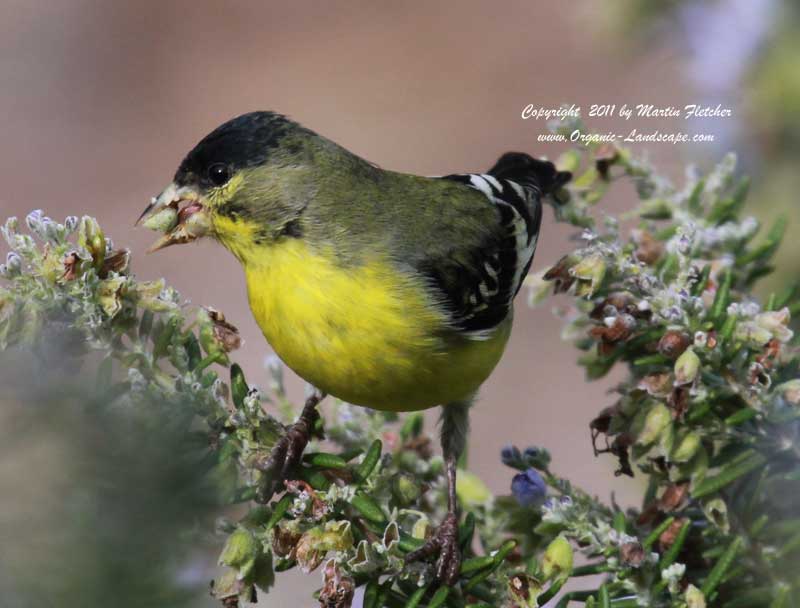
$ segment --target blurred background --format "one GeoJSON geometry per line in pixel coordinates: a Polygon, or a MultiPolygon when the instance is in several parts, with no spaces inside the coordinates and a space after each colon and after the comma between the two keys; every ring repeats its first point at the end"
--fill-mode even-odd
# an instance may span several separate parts
{"type": "MultiPolygon", "coordinates": [[[[183,155],[207,132],[234,115],[261,108],[282,112],[383,167],[424,175],[486,170],[502,152],[518,149],[554,159],[565,147],[536,141],[546,122],[520,119],[524,106],[652,103],[661,106],[695,103],[732,107],[733,117],[686,124],[682,119],[586,121],[599,131],[639,128],[714,133],[715,143],[633,146],[678,182],[688,161],[707,167],[729,149],[738,151],[743,169],[755,178],[750,210],[765,222],[781,212],[800,216],[794,194],[800,186],[800,19],[795,3],[770,0],[571,2],[568,7],[541,0],[418,2],[209,1],[2,0],[0,8],[0,216],[21,216],[38,207],[54,218],[83,213],[94,215],[118,245],[133,249],[135,273],[144,280],[163,276],[193,303],[217,307],[238,326],[246,341],[237,357],[251,381],[267,386],[263,360],[270,352],[248,310],[242,273],[234,258],[212,242],[171,249],[150,257],[142,254],[155,235],[132,225],[150,198],[168,183],[183,155]]],[[[640,491],[635,480],[613,478],[614,459],[592,457],[587,422],[612,399],[605,393],[615,380],[585,384],[573,347],[563,341],[549,305],[529,310],[521,297],[512,341],[500,366],[487,383],[471,420],[481,439],[470,444],[470,466],[496,493],[507,493],[512,471],[498,463],[503,444],[540,445],[552,451],[555,470],[599,496],[631,503],[640,491]]],[[[31,438],[0,454],[0,608],[52,605],[29,594],[20,573],[32,564],[52,569],[53,546],[38,546],[50,561],[24,561],[16,549],[32,530],[51,539],[49,527],[71,525],[76,514],[60,502],[57,480],[93,469],[80,465],[85,436],[63,434],[68,425],[51,425],[44,429],[25,428],[31,438]]],[[[79,549],[86,565],[72,585],[94,586],[93,557],[117,552],[150,562],[160,556],[132,550],[140,528],[97,543],[85,521],[67,541],[52,545],[67,559],[79,549]]],[[[548,210],[534,268],[552,265],[569,246],[570,229],[555,225],[548,210]]],[[[284,576],[264,604],[314,605],[302,575],[284,576]]],[[[202,594],[217,555],[214,549],[193,558],[183,583],[201,593],[190,605],[204,605],[202,594]]],[[[23,407],[6,388],[0,406],[0,441],[6,445],[23,407]]],[[[800,243],[791,238],[778,259],[783,282],[798,276],[800,243]]],[[[618,191],[602,205],[613,213],[629,207],[629,193],[618,191]]],[[[143,503],[139,511],[157,519],[161,510],[143,503]]],[[[299,398],[303,384],[294,378],[289,389],[299,398]]],[[[80,605],[67,593],[57,605],[80,605]]]]}

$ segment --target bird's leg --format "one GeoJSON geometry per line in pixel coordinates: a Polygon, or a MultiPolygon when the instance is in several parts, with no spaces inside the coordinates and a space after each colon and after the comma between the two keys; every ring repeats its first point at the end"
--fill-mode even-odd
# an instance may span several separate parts
{"type": "Polygon", "coordinates": [[[297,421],[288,428],[286,432],[273,447],[269,455],[257,464],[257,468],[267,474],[267,480],[261,489],[259,499],[265,502],[279,489],[284,481],[288,480],[293,470],[299,463],[303,453],[310,439],[319,417],[317,406],[324,397],[325,393],[315,390],[306,400],[304,407],[297,421]]]}
{"type": "Polygon", "coordinates": [[[456,472],[457,462],[465,446],[468,429],[468,412],[472,399],[461,402],[451,403],[443,408],[441,419],[441,439],[445,460],[448,497],[448,513],[433,535],[424,545],[406,556],[406,562],[416,561],[437,554],[436,571],[436,578],[445,585],[452,586],[457,582],[461,564],[461,553],[458,536],[458,522],[456,488],[456,472]]]}

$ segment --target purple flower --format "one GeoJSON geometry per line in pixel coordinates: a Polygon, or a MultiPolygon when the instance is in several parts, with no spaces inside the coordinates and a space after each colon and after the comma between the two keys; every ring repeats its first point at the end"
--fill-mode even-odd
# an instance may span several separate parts
{"type": "Polygon", "coordinates": [[[512,492],[517,501],[521,506],[526,507],[534,506],[542,501],[546,494],[546,484],[538,472],[534,468],[530,468],[525,471],[514,476],[512,480],[511,487],[512,492]]]}

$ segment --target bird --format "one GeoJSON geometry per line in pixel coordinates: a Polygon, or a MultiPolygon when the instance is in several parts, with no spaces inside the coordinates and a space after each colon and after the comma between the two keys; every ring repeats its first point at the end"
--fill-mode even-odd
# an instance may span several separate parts
{"type": "Polygon", "coordinates": [[[500,361],[513,325],[513,302],[530,267],[539,236],[544,196],[556,193],[572,176],[551,163],[520,152],[504,153],[487,172],[426,177],[385,170],[281,114],[259,110],[233,118],[203,137],[181,162],[172,181],[147,207],[138,220],[168,215],[168,229],[151,250],[211,237],[234,255],[243,266],[250,308],[269,345],[287,366],[316,388],[298,419],[272,449],[267,467],[281,480],[287,479],[302,455],[318,416],[317,405],[326,394],[356,405],[387,411],[415,411],[441,406],[440,435],[447,481],[447,515],[424,545],[407,556],[407,562],[435,558],[436,577],[447,586],[457,582],[461,559],[458,541],[457,462],[466,447],[470,409],[481,386],[500,361]]]}

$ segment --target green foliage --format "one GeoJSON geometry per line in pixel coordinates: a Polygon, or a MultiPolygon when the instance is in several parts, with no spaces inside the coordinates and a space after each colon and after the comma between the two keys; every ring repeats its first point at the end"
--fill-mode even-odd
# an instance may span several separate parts
{"type": "MultiPolygon", "coordinates": [[[[566,332],[586,354],[581,359],[589,378],[603,377],[616,363],[627,367],[628,377],[615,387],[616,399],[591,423],[596,453],[610,453],[619,460],[618,474],[634,475],[634,466],[648,478],[648,490],[640,512],[629,513],[624,528],[629,543],[640,544],[645,554],[634,570],[625,567],[625,553],[606,580],[604,593],[613,598],[635,594],[641,606],[735,605],[766,606],[798,600],[798,554],[791,536],[778,534],[797,514],[799,455],[797,445],[800,396],[797,377],[798,353],[789,320],[798,307],[793,290],[760,304],[751,293],[755,282],[771,272],[771,262],[786,228],[780,220],[760,237],[756,220],[740,217],[748,182],[734,177],[735,158],[729,155],[705,177],[690,167],[684,187],[674,187],[624,150],[597,145],[584,153],[585,170],[558,213],[583,230],[583,244],[549,271],[529,279],[534,301],[553,283],[556,291],[574,294],[566,332]],[[634,225],[626,236],[615,219],[606,218],[599,230],[589,212],[599,200],[583,187],[601,180],[633,182],[641,202],[624,218],[634,225]]],[[[574,163],[574,152],[561,163],[574,163]]]]}
{"type": "Polygon", "coordinates": [[[460,532],[464,557],[459,583],[449,590],[436,585],[432,564],[403,562],[444,516],[446,501],[442,459],[436,456],[419,413],[400,417],[338,403],[326,407],[325,440],[315,440],[283,491],[272,497],[263,469],[273,443],[298,410],[286,397],[280,364],[268,363],[269,395],[255,388],[229,356],[239,343],[237,331],[218,311],[189,309],[163,282],[139,282],[129,273],[129,253],[115,249],[92,218],[70,218],[62,225],[34,212],[26,221],[37,242],[9,219],[3,231],[12,251],[1,271],[6,280],[0,292],[0,350],[32,350],[41,358],[71,363],[75,373],[105,389],[91,407],[134,409],[155,429],[168,426],[200,441],[204,456],[198,460],[220,504],[245,506],[243,517],[219,520],[222,574],[215,580],[213,594],[227,606],[254,600],[257,589],[267,592],[279,574],[293,568],[323,574],[318,596],[322,606],[350,607],[355,589],[363,586],[366,607],[566,606],[571,601],[593,606],[780,606],[796,600],[800,528],[797,523],[799,382],[790,314],[799,307],[794,290],[773,296],[763,307],[751,296],[753,284],[767,273],[785,227],[780,222],[760,238],[756,221],[739,218],[748,183],[734,178],[734,158],[729,156],[705,177],[690,169],[685,187],[675,188],[626,150],[596,144],[567,153],[558,164],[579,173],[554,206],[557,218],[582,229],[582,244],[548,271],[529,278],[531,301],[540,301],[551,287],[569,295],[572,310],[565,316],[566,332],[580,349],[588,378],[602,377],[617,363],[629,370],[612,401],[590,424],[597,453],[610,453],[619,461],[618,474],[641,474],[649,483],[641,508],[625,511],[591,497],[555,474],[549,453],[538,448],[504,450],[503,462],[516,471],[510,496],[492,496],[476,476],[463,472],[458,490],[464,511],[460,532]],[[617,219],[605,216],[600,229],[591,215],[616,180],[633,185],[641,202],[620,221],[635,227],[624,234],[617,219]],[[588,559],[575,567],[576,550],[588,559]]]}

